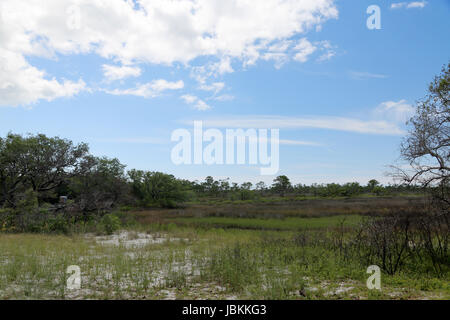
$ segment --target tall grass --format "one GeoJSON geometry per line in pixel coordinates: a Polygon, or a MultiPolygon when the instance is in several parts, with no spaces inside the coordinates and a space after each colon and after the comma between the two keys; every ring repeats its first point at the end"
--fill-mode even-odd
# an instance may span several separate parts
{"type": "Polygon", "coordinates": [[[366,265],[359,260],[352,250],[340,250],[339,243],[348,243],[352,229],[342,229],[343,237],[336,240],[337,234],[330,225],[331,221],[321,217],[328,225],[304,228],[299,231],[288,228],[282,231],[230,229],[216,228],[210,225],[201,227],[168,225],[139,226],[138,231],[142,232],[146,227],[150,234],[173,239],[159,244],[150,244],[139,247],[101,245],[91,236],[32,235],[28,234],[0,234],[0,299],[163,299],[167,298],[218,299],[234,298],[251,299],[328,299],[341,298],[354,299],[377,298],[450,298],[449,277],[438,278],[420,268],[415,269],[415,260],[408,268],[393,275],[382,274],[382,291],[375,294],[366,288],[366,265]],[[81,267],[82,285],[80,290],[68,290],[66,268],[71,265],[77,265],[81,267]]]}

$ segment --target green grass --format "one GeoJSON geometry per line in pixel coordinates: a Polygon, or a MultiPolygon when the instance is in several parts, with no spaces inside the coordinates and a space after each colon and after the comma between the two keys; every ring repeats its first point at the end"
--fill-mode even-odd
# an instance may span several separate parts
{"type": "Polygon", "coordinates": [[[346,216],[341,215],[336,216],[313,218],[296,218],[274,219],[242,218],[216,217],[201,217],[179,218],[172,220],[182,224],[227,228],[250,229],[284,230],[316,229],[319,228],[331,228],[339,226],[343,222],[345,226],[354,226],[362,221],[362,216],[350,215],[346,216]]]}
{"type": "Polygon", "coordinates": [[[400,273],[394,276],[382,275],[382,292],[372,292],[365,287],[367,267],[354,260],[342,259],[332,247],[315,241],[315,237],[321,241],[327,240],[315,231],[306,231],[307,242],[299,243],[295,231],[267,231],[224,229],[201,229],[185,227],[174,229],[166,235],[180,240],[132,248],[99,245],[90,238],[80,237],[33,235],[24,234],[10,235],[0,235],[0,299],[164,299],[169,294],[172,298],[183,299],[386,299],[416,299],[427,298],[450,299],[449,280],[424,273],[400,273]],[[82,277],[82,289],[73,291],[69,290],[65,286],[68,275],[64,272],[68,265],[80,265],[82,277]]]}
{"type": "Polygon", "coordinates": [[[147,216],[157,213],[157,218],[148,224],[127,224],[128,240],[139,239],[144,232],[158,238],[173,239],[160,243],[150,243],[141,247],[134,247],[103,245],[95,241],[94,235],[87,236],[83,234],[68,236],[33,234],[0,234],[0,299],[163,299],[169,297],[179,299],[425,299],[450,299],[449,275],[439,278],[417,260],[411,260],[409,266],[394,275],[382,274],[382,292],[368,290],[366,284],[368,263],[363,263],[352,250],[341,252],[336,243],[336,229],[343,221],[344,242],[351,237],[354,227],[362,221],[362,216],[352,214],[342,215],[324,215],[320,217],[248,218],[206,216],[202,217],[181,217],[164,212],[150,211],[142,213],[147,216]],[[79,265],[83,281],[81,290],[68,290],[66,286],[67,277],[66,270],[69,265],[79,265]]]}

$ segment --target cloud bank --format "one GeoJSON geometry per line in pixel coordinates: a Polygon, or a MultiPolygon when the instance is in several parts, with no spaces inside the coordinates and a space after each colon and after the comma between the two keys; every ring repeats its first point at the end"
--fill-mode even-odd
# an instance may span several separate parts
{"type": "MultiPolygon", "coordinates": [[[[3,1],[0,6],[0,105],[13,106],[31,104],[42,99],[50,101],[60,97],[69,97],[88,89],[82,79],[57,79],[31,65],[27,58],[32,57],[55,59],[60,55],[95,54],[114,63],[99,66],[108,81],[140,76],[139,64],[148,64],[170,66],[179,65],[190,68],[190,63],[196,58],[205,57],[208,72],[219,74],[233,72],[233,62],[248,66],[264,58],[266,53],[282,55],[294,51],[295,59],[303,63],[314,50],[313,46],[306,38],[283,47],[283,41],[290,41],[296,36],[321,27],[327,20],[338,18],[338,11],[333,0],[267,0],[263,1],[235,0],[226,1],[220,0],[141,0],[137,1],[123,0],[25,0],[21,1],[3,1]],[[279,46],[275,53],[268,49],[279,46]]],[[[139,88],[109,90],[114,94],[132,94],[144,96],[154,96],[145,85],[139,88]]]]}

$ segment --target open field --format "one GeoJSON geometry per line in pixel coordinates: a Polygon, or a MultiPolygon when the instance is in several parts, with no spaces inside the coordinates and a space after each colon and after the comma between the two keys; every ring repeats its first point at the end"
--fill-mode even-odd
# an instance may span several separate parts
{"type": "Polygon", "coordinates": [[[127,208],[138,221],[144,224],[154,223],[163,220],[174,218],[176,219],[184,217],[195,218],[212,217],[255,218],[266,219],[273,218],[278,219],[282,218],[295,217],[307,218],[311,217],[341,216],[358,215],[362,216],[379,215],[395,212],[415,211],[419,212],[425,208],[427,201],[423,196],[407,195],[409,196],[377,197],[366,197],[344,198],[340,199],[334,198],[300,198],[296,197],[292,198],[277,198],[243,201],[230,201],[218,199],[201,201],[189,204],[183,208],[169,209],[134,210],[127,208]]]}
{"type": "Polygon", "coordinates": [[[173,221],[183,224],[189,225],[222,228],[250,229],[263,230],[274,230],[279,231],[286,230],[319,229],[332,228],[339,225],[340,222],[343,222],[345,226],[356,226],[361,220],[361,216],[353,215],[338,215],[340,216],[305,218],[290,217],[282,219],[278,219],[270,218],[266,219],[254,218],[238,218],[216,217],[190,218],[178,218],[173,221]]]}
{"type": "MultiPolygon", "coordinates": [[[[356,214],[354,210],[365,210],[361,204],[366,201],[368,208],[375,207],[372,202],[381,200],[357,200],[353,201],[339,200],[324,200],[321,204],[313,202],[303,206],[290,203],[287,210],[280,205],[277,218],[271,214],[259,217],[253,216],[256,204],[247,208],[247,213],[239,217],[239,205],[235,205],[230,216],[226,216],[229,205],[200,210],[196,206],[182,209],[128,212],[137,222],[111,235],[98,235],[94,233],[65,235],[17,234],[0,234],[0,299],[450,299],[450,282],[447,274],[438,278],[426,264],[418,264],[413,260],[406,261],[413,266],[393,275],[381,274],[382,291],[366,289],[367,266],[336,243],[348,240],[350,235],[365,216],[356,214]],[[79,265],[81,272],[81,289],[69,290],[66,286],[67,277],[66,270],[69,265],[79,265]],[[334,202],[336,210],[335,214],[330,210],[321,216],[316,209],[331,207],[334,202]],[[343,208],[350,208],[348,214],[343,214],[343,208]],[[293,209],[304,213],[293,214],[293,209]]],[[[389,210],[401,203],[409,203],[410,199],[395,199],[391,202],[384,200],[384,209],[389,210]]]]}

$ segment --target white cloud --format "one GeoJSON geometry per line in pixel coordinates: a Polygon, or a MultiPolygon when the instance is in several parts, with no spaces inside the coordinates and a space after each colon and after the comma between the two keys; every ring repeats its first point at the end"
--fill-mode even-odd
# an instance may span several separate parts
{"type": "Polygon", "coordinates": [[[189,95],[184,95],[179,98],[183,99],[187,104],[192,104],[196,102],[198,98],[195,96],[191,95],[187,94],[189,95]]]}
{"type": "Polygon", "coordinates": [[[399,9],[404,8],[408,9],[415,8],[423,8],[427,5],[427,1],[415,1],[411,2],[404,2],[392,3],[390,8],[393,9],[399,9]]]}
{"type": "Polygon", "coordinates": [[[139,67],[121,66],[117,66],[104,64],[102,67],[104,76],[106,77],[108,81],[113,81],[123,79],[129,77],[139,77],[141,74],[141,70],[139,67]]]}
{"type": "Polygon", "coordinates": [[[374,111],[374,115],[377,117],[396,121],[397,122],[405,122],[415,113],[415,109],[412,105],[408,104],[406,100],[401,100],[397,102],[391,101],[387,101],[380,104],[374,111]]]}
{"type": "MultiPolygon", "coordinates": [[[[281,116],[260,116],[256,115],[252,116],[226,117],[205,119],[203,123],[205,127],[224,128],[261,128],[266,129],[270,128],[287,129],[321,129],[342,131],[365,134],[388,135],[402,135],[406,132],[398,125],[402,122],[404,122],[414,114],[415,109],[403,99],[397,102],[393,101],[387,101],[382,103],[372,110],[371,119],[367,120],[346,117],[328,116],[293,117],[281,116]]],[[[287,140],[283,144],[303,144],[287,140]]],[[[182,121],[185,123],[190,123],[190,121],[182,121]]],[[[315,142],[309,145],[317,145],[315,142]]]]}
{"type": "Polygon", "coordinates": [[[424,8],[426,6],[427,2],[425,1],[418,1],[414,2],[410,2],[407,6],[407,8],[424,8]]]}
{"type": "Polygon", "coordinates": [[[184,82],[181,80],[175,82],[171,82],[163,79],[158,79],[160,80],[154,80],[151,84],[151,88],[157,92],[161,92],[167,90],[173,90],[182,89],[184,86],[184,82]]]}
{"type": "Polygon", "coordinates": [[[231,101],[235,99],[235,97],[231,95],[225,94],[211,98],[214,100],[223,102],[226,101],[231,101]]]}
{"type": "Polygon", "coordinates": [[[235,71],[234,70],[231,65],[231,61],[230,57],[223,57],[219,62],[212,64],[211,69],[213,72],[213,73],[221,75],[228,73],[232,73],[235,71]]]}
{"type": "Polygon", "coordinates": [[[276,63],[274,65],[276,69],[280,69],[281,67],[292,59],[302,63],[307,62],[311,55],[317,51],[322,53],[317,59],[318,63],[329,60],[336,55],[335,47],[327,40],[311,43],[307,38],[303,38],[296,42],[292,40],[283,40],[275,43],[268,48],[267,52],[261,55],[261,58],[267,61],[272,60],[276,63]]]}
{"type": "Polygon", "coordinates": [[[363,72],[351,71],[349,73],[350,77],[351,77],[358,80],[369,79],[383,79],[388,78],[388,76],[383,74],[379,74],[367,72],[363,72]]]}
{"type": "Polygon", "coordinates": [[[202,100],[199,99],[194,106],[194,108],[200,111],[205,111],[211,109],[211,107],[206,103],[202,100]]]}
{"type": "Polygon", "coordinates": [[[262,59],[268,61],[268,60],[272,60],[275,61],[275,65],[274,65],[276,69],[280,69],[285,63],[289,61],[289,57],[288,54],[284,53],[274,52],[266,52],[262,57],[262,59]]]}
{"type": "Polygon", "coordinates": [[[398,9],[404,7],[406,7],[407,3],[405,2],[401,2],[399,3],[392,3],[390,8],[393,9],[398,9]]]}
{"type": "Polygon", "coordinates": [[[323,54],[319,57],[317,61],[320,62],[327,61],[329,60],[336,55],[336,52],[331,50],[332,51],[329,51],[323,54]]]}
{"type": "MultiPolygon", "coordinates": [[[[176,63],[186,66],[196,58],[205,57],[214,76],[234,72],[234,63],[254,64],[272,43],[288,39],[319,27],[328,20],[338,18],[338,12],[334,0],[270,0],[260,1],[238,0],[231,1],[215,0],[141,0],[137,3],[133,1],[113,0],[106,2],[102,0],[24,0],[22,1],[1,1],[0,38],[1,53],[0,68],[9,72],[8,82],[2,80],[2,105],[28,104],[43,99],[49,100],[62,96],[71,96],[84,89],[84,82],[62,81],[46,78],[44,71],[37,70],[26,61],[25,57],[37,57],[50,58],[59,55],[94,54],[125,66],[146,63],[170,66],[176,63]]],[[[109,72],[110,77],[135,76],[138,70],[122,69],[109,72]]],[[[297,58],[302,62],[308,55],[308,48],[300,47],[297,58]]]]}
{"type": "MultiPolygon", "coordinates": [[[[316,142],[300,140],[279,139],[278,142],[279,145],[298,146],[314,146],[318,147],[319,146],[324,146],[321,144],[316,142]]],[[[248,138],[250,142],[265,143],[272,143],[271,139],[266,137],[258,136],[260,137],[250,137],[248,138]]],[[[234,137],[228,136],[225,137],[226,141],[228,141],[232,142],[234,139],[234,137]]],[[[277,141],[272,142],[277,144],[277,141]]]]}
{"type": "Polygon", "coordinates": [[[321,144],[315,142],[298,140],[294,140],[280,139],[279,143],[282,145],[286,145],[301,146],[321,146],[321,144]]]}
{"type": "Polygon", "coordinates": [[[371,120],[367,121],[358,119],[341,117],[326,117],[322,116],[300,117],[266,116],[255,116],[245,116],[214,119],[208,119],[204,120],[204,126],[219,128],[268,128],[291,129],[302,129],[311,128],[333,130],[350,132],[367,134],[390,135],[401,135],[405,132],[394,123],[383,120],[371,120]]]}
{"type": "Polygon", "coordinates": [[[148,137],[142,137],[136,138],[132,137],[134,138],[117,138],[97,139],[92,139],[96,142],[105,143],[114,143],[133,144],[165,144],[169,143],[169,140],[161,139],[162,138],[148,137]]]}
{"type": "Polygon", "coordinates": [[[309,56],[317,50],[317,47],[315,46],[305,38],[302,38],[294,48],[295,51],[297,52],[294,57],[294,60],[298,61],[303,63],[307,61],[309,56]]]}
{"type": "Polygon", "coordinates": [[[205,111],[211,109],[211,108],[207,103],[200,99],[196,96],[191,95],[187,94],[180,97],[186,103],[194,106],[194,108],[200,111],[205,111]]]}
{"type": "Polygon", "coordinates": [[[34,103],[39,100],[51,101],[57,98],[64,97],[70,97],[77,94],[83,90],[87,90],[85,82],[81,79],[76,82],[67,80],[58,81],[54,78],[49,78],[45,72],[34,67],[29,64],[22,55],[17,55],[0,47],[0,106],[8,106],[29,105],[34,103]]]}
{"type": "Polygon", "coordinates": [[[317,60],[318,62],[322,62],[330,60],[332,57],[336,56],[336,50],[335,52],[336,47],[331,44],[330,41],[325,40],[318,43],[319,46],[321,51],[324,52],[317,60]]]}
{"type": "Polygon", "coordinates": [[[184,82],[181,80],[174,82],[170,82],[164,79],[160,79],[147,83],[138,85],[134,88],[124,89],[104,90],[108,93],[114,95],[131,95],[138,96],[146,98],[153,98],[161,95],[163,91],[170,90],[176,90],[184,88],[184,82]]]}
{"type": "Polygon", "coordinates": [[[225,83],[221,82],[215,82],[210,85],[204,84],[204,83],[200,85],[199,89],[206,91],[213,91],[216,93],[218,93],[224,89],[225,85],[225,83]]]}
{"type": "Polygon", "coordinates": [[[275,68],[280,69],[285,63],[289,61],[289,56],[287,53],[290,49],[294,43],[294,41],[290,40],[283,40],[276,42],[269,46],[267,52],[262,55],[262,59],[267,61],[270,60],[274,60],[275,62],[275,68]]]}

